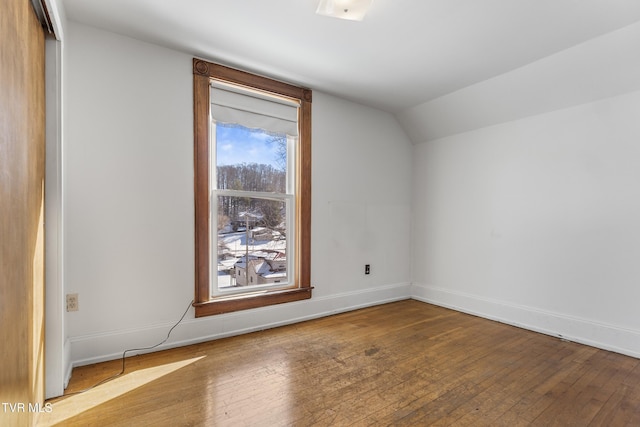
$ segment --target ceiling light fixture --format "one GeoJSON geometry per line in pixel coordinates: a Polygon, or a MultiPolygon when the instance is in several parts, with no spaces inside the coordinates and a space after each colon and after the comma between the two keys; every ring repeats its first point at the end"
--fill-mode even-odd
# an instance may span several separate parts
{"type": "Polygon", "coordinates": [[[349,20],[362,21],[366,13],[372,2],[372,0],[320,0],[316,13],[322,15],[349,20]]]}

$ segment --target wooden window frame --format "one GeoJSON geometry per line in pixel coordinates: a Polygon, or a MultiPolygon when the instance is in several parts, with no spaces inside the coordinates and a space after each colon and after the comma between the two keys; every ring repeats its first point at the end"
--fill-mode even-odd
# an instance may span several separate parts
{"type": "Polygon", "coordinates": [[[194,57],[193,62],[194,118],[194,169],[195,229],[195,316],[200,317],[307,299],[311,298],[313,288],[310,283],[311,211],[311,111],[312,91],[292,85],[206,61],[194,57]],[[210,285],[211,233],[209,197],[211,193],[209,185],[210,168],[215,166],[209,164],[210,154],[210,79],[216,79],[278,94],[299,100],[299,138],[296,156],[296,200],[295,217],[297,228],[294,241],[295,259],[294,287],[286,289],[256,291],[212,298],[210,285]]]}

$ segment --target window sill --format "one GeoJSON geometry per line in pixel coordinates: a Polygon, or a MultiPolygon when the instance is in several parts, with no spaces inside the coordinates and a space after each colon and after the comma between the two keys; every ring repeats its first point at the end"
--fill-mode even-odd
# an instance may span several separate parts
{"type": "Polygon", "coordinates": [[[229,297],[223,297],[212,299],[210,301],[194,304],[195,310],[195,317],[201,317],[255,308],[284,303],[302,300],[311,298],[312,291],[313,287],[304,287],[300,288],[270,291],[264,293],[250,294],[240,296],[236,295],[229,297]]]}

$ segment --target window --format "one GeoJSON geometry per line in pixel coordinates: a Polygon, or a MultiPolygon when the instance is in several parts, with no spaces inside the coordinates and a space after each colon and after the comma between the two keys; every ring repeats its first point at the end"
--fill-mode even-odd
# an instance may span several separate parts
{"type": "Polygon", "coordinates": [[[194,87],[195,236],[196,275],[195,282],[195,299],[196,317],[228,312],[311,298],[310,272],[311,132],[311,91],[263,77],[200,60],[193,59],[194,87]]]}

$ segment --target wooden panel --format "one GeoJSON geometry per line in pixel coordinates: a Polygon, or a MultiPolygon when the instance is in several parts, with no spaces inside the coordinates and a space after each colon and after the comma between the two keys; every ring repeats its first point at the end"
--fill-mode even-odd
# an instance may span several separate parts
{"type": "Polygon", "coordinates": [[[210,303],[194,304],[196,308],[196,317],[201,317],[261,307],[272,305],[298,301],[311,298],[312,287],[299,288],[289,289],[253,295],[244,295],[237,297],[222,298],[215,300],[215,303],[210,303]]]}
{"type": "Polygon", "coordinates": [[[28,0],[2,0],[0,16],[0,343],[0,402],[23,406],[0,406],[0,425],[33,425],[35,413],[29,411],[29,404],[43,403],[44,307],[43,199],[44,193],[44,107],[44,35],[28,0]]]}
{"type": "MultiPolygon", "coordinates": [[[[84,394],[53,401],[53,411],[45,426],[63,421],[65,426],[108,425],[189,425],[242,426],[452,425],[459,426],[572,425],[576,426],[599,425],[607,426],[640,425],[640,360],[539,334],[412,300],[406,300],[265,331],[129,358],[125,375],[84,394]]],[[[113,361],[75,369],[67,393],[83,389],[121,371],[121,361],[113,361]]]]}
{"type": "Polygon", "coordinates": [[[195,302],[208,301],[210,297],[209,282],[209,261],[210,249],[209,216],[209,121],[209,98],[210,86],[208,77],[194,74],[194,156],[195,232],[195,302]]]}
{"type": "Polygon", "coordinates": [[[297,182],[299,186],[297,191],[300,196],[298,199],[301,205],[297,212],[297,216],[296,221],[299,226],[300,231],[297,236],[297,242],[296,247],[298,251],[297,258],[298,264],[296,269],[299,275],[298,280],[302,287],[311,287],[311,227],[312,171],[312,163],[311,159],[312,147],[312,105],[310,101],[310,91],[307,91],[308,96],[303,99],[301,103],[300,112],[302,126],[300,130],[300,146],[298,151],[299,159],[299,169],[304,172],[299,174],[297,182]]]}

